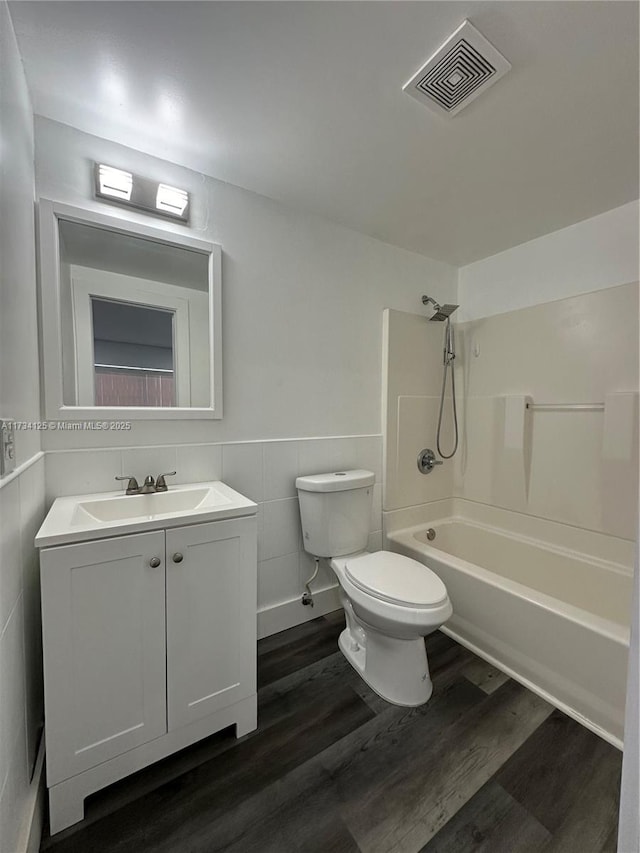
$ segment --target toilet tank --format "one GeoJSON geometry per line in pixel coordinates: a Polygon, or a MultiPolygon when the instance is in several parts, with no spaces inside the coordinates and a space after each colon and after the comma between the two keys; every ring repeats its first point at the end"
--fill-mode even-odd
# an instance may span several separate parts
{"type": "Polygon", "coordinates": [[[374,481],[374,473],[364,470],[351,470],[325,474],[312,475],[296,478],[296,486],[298,490],[304,547],[307,552],[317,557],[336,557],[365,550],[369,533],[374,481]]]}

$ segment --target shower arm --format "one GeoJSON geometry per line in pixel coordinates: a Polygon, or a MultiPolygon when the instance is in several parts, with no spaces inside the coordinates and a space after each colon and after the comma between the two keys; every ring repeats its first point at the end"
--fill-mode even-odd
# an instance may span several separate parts
{"type": "Polygon", "coordinates": [[[431,304],[433,305],[435,310],[439,311],[441,307],[439,303],[436,302],[436,300],[429,296],[422,296],[422,302],[424,305],[431,304]]]}

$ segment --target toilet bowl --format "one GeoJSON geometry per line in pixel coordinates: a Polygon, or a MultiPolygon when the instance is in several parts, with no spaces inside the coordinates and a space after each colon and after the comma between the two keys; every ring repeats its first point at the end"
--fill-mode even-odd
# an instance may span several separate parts
{"type": "Polygon", "coordinates": [[[368,552],[364,550],[367,541],[374,476],[371,472],[358,470],[297,478],[296,483],[299,494],[304,548],[315,557],[328,557],[339,584],[341,602],[345,612],[346,626],[339,639],[339,647],[347,659],[367,684],[384,699],[397,705],[418,706],[429,700],[432,690],[424,638],[443,624],[453,613],[445,585],[430,569],[414,560],[388,551],[368,552]]]}
{"type": "Polygon", "coordinates": [[[381,697],[397,705],[418,706],[429,700],[432,689],[424,638],[442,625],[453,613],[445,586],[439,578],[424,565],[395,553],[380,551],[371,553],[363,552],[331,560],[330,564],[340,584],[341,602],[345,610],[346,626],[339,639],[340,649],[365,682],[381,697]]]}

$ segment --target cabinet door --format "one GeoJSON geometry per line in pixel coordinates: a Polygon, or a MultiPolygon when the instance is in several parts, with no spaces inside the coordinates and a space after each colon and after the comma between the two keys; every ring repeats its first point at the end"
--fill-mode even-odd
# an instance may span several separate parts
{"type": "Polygon", "coordinates": [[[48,782],[49,786],[166,733],[165,585],[164,532],[153,532],[46,549],[41,553],[42,609],[45,671],[45,700],[48,782]]]}
{"type": "Polygon", "coordinates": [[[244,518],[166,530],[167,564],[167,682],[169,730],[191,723],[256,692],[257,559],[256,552],[256,518],[244,518]]]}

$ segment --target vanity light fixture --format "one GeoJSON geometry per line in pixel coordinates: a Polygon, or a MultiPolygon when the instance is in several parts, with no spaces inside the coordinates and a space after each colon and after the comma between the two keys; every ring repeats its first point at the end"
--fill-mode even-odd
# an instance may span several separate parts
{"type": "Polygon", "coordinates": [[[119,199],[130,202],[133,183],[133,177],[132,173],[99,163],[97,173],[97,192],[102,195],[119,199]]]}
{"type": "Polygon", "coordinates": [[[165,184],[159,184],[156,196],[156,209],[167,212],[177,216],[181,216],[188,205],[189,197],[187,192],[181,189],[172,187],[165,184]]]}
{"type": "Polygon", "coordinates": [[[150,214],[179,220],[186,223],[189,218],[189,193],[185,190],[152,180],[105,164],[95,163],[95,196],[107,201],[136,208],[150,214]]]}

